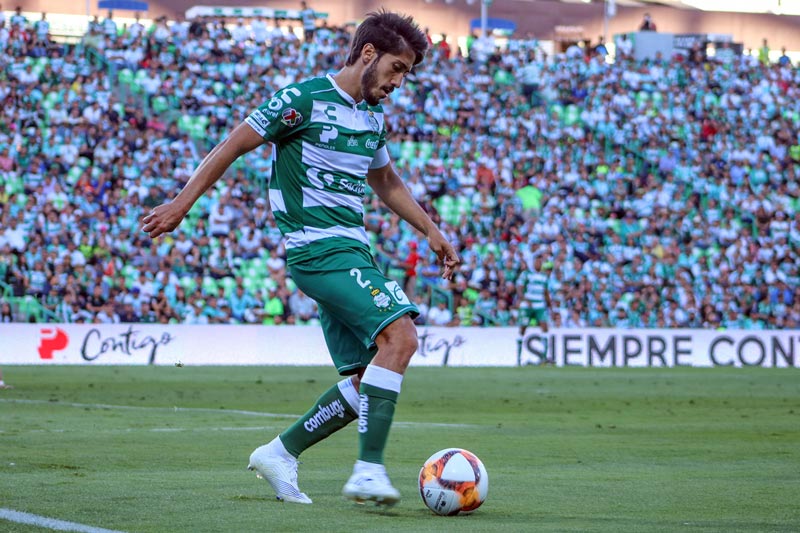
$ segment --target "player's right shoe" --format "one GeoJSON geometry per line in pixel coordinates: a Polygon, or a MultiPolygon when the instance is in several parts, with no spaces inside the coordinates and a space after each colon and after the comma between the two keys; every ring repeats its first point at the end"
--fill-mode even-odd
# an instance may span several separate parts
{"type": "Polygon", "coordinates": [[[391,507],[400,501],[400,494],[398,490],[394,488],[385,472],[383,465],[372,465],[380,468],[361,469],[357,463],[352,475],[344,486],[343,491],[343,495],[347,498],[361,504],[371,501],[378,505],[385,505],[391,507]]]}
{"type": "Polygon", "coordinates": [[[277,499],[286,502],[305,504],[311,504],[312,500],[298,489],[297,474],[298,463],[297,459],[287,452],[278,436],[273,441],[256,449],[250,456],[248,469],[257,471],[257,477],[265,479],[275,491],[277,499]]]}

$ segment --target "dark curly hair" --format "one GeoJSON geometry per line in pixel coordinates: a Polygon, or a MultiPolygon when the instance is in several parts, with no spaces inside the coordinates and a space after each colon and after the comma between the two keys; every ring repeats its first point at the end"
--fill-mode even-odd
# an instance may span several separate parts
{"type": "Polygon", "coordinates": [[[418,25],[411,16],[406,16],[382,10],[368,13],[365,19],[357,28],[352,41],[346,65],[353,65],[358,59],[364,46],[369,43],[375,47],[379,54],[388,53],[397,55],[408,49],[412,50],[415,55],[414,65],[419,64],[423,60],[428,47],[427,37],[420,29],[418,25]]]}

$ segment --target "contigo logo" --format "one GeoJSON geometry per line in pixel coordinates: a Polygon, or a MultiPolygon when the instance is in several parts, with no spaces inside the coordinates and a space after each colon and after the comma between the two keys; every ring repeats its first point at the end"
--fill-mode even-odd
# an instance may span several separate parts
{"type": "Polygon", "coordinates": [[[316,414],[304,423],[304,427],[308,432],[312,432],[331,419],[336,416],[343,419],[345,414],[345,409],[340,400],[335,400],[329,404],[319,406],[318,411],[316,414]]]}
{"type": "Polygon", "coordinates": [[[367,424],[369,423],[367,421],[369,405],[368,396],[365,394],[359,394],[360,401],[359,410],[358,433],[366,433],[368,428],[367,424]]]}

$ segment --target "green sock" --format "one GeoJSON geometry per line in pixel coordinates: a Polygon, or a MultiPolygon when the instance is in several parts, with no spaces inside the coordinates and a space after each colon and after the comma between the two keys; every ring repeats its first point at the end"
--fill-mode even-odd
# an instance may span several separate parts
{"type": "Polygon", "coordinates": [[[356,409],[358,398],[350,377],[338,383],[322,394],[313,407],[280,435],[280,439],[289,453],[296,458],[305,450],[339,430],[343,428],[358,417],[356,409]]]}
{"type": "Polygon", "coordinates": [[[383,464],[383,456],[393,418],[402,379],[402,375],[383,368],[370,365],[362,378],[360,388],[360,401],[358,426],[360,447],[359,454],[359,460],[371,463],[383,464]]]}

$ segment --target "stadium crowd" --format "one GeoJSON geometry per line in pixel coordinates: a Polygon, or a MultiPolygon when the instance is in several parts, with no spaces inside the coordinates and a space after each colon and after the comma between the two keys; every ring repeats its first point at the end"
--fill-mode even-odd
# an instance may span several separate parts
{"type": "MultiPolygon", "coordinates": [[[[423,311],[420,322],[438,325],[514,325],[526,291],[518,281],[538,263],[547,280],[551,327],[800,328],[800,136],[800,70],[785,60],[775,64],[747,55],[696,60],[695,56],[636,61],[622,52],[612,62],[595,49],[547,57],[533,40],[510,40],[501,49],[473,46],[466,58],[442,42],[434,44],[429,58],[386,103],[393,161],[416,199],[439,221],[464,258],[464,266],[452,282],[444,282],[425,241],[367,193],[366,220],[379,262],[400,279],[423,311]]],[[[142,213],[177,193],[205,154],[258,105],[288,83],[327,73],[344,61],[349,29],[321,26],[309,41],[295,35],[288,21],[204,19],[119,26],[111,16],[93,21],[79,44],[53,43],[43,22],[16,16],[0,18],[0,288],[0,321],[139,322],[304,324],[317,320],[316,306],[287,277],[280,235],[263,196],[271,165],[269,145],[242,158],[218,186],[207,193],[173,235],[153,242],[138,229],[142,213]]]]}

